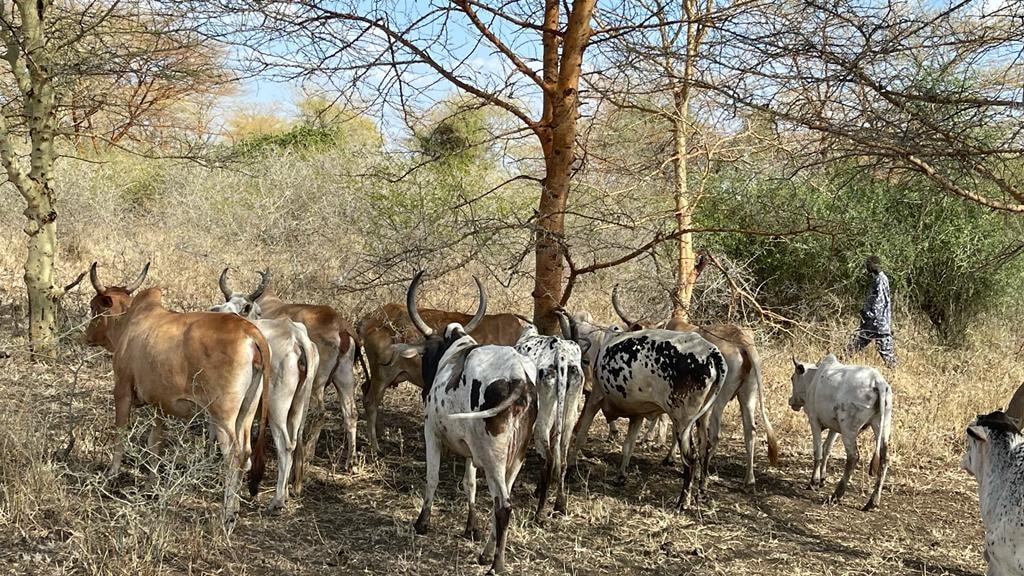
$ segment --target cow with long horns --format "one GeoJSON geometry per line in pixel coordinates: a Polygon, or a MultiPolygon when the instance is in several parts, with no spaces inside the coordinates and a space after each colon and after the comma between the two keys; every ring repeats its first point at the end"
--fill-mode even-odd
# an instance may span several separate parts
{"type": "MultiPolygon", "coordinates": [[[[309,337],[316,346],[320,360],[316,367],[309,414],[305,428],[305,440],[297,443],[294,461],[296,477],[301,478],[308,458],[312,456],[324,421],[324,389],[329,384],[334,384],[341,401],[343,425],[346,437],[346,445],[340,468],[347,471],[353,467],[356,443],[357,411],[355,400],[354,363],[361,358],[359,343],[352,325],[330,306],[285,303],[269,290],[270,272],[260,272],[261,280],[255,290],[249,293],[233,291],[228,283],[228,268],[224,268],[219,279],[219,287],[225,298],[225,309],[250,318],[285,318],[305,326],[309,337]]],[[[297,494],[302,484],[295,486],[297,494]]]]}
{"type": "Polygon", "coordinates": [[[429,528],[432,503],[439,480],[441,454],[444,447],[465,459],[464,486],[470,503],[465,534],[472,538],[475,528],[476,467],[483,468],[493,502],[491,531],[478,561],[482,564],[491,563],[491,570],[496,573],[503,572],[506,537],[512,511],[510,496],[513,485],[524,461],[537,413],[536,367],[531,360],[510,347],[478,344],[468,333],[481,322],[486,311],[487,299],[482,283],[475,278],[479,294],[479,308],[468,324],[450,323],[440,334],[426,323],[417,310],[417,293],[423,274],[422,270],[414,278],[407,292],[407,308],[411,321],[425,339],[422,365],[424,412],[424,435],[426,447],[427,480],[422,509],[415,523],[416,532],[423,535],[429,528]]]}
{"type": "MultiPolygon", "coordinates": [[[[168,415],[188,420],[205,410],[224,457],[224,521],[229,530],[233,525],[239,506],[238,492],[243,471],[249,467],[251,454],[253,475],[259,477],[263,471],[266,434],[260,434],[253,452],[250,430],[261,394],[264,408],[261,415],[261,431],[266,429],[269,386],[263,384],[274,379],[271,350],[263,334],[250,322],[242,318],[207,312],[179,313],[163,308],[160,288],[151,288],[135,294],[147,275],[149,263],[134,281],[125,286],[105,286],[100,282],[95,261],[90,268],[90,278],[96,293],[90,303],[92,317],[85,334],[87,344],[105,348],[113,353],[115,424],[120,433],[128,426],[132,408],[143,403],[157,407],[154,425],[149,436],[150,451],[159,453],[162,442],[164,418],[168,415]]],[[[119,472],[124,452],[123,436],[119,435],[108,474],[112,476],[119,472]]]]}
{"type": "MultiPolygon", "coordinates": [[[[765,402],[761,360],[755,344],[753,333],[748,329],[731,324],[714,324],[706,326],[697,326],[676,317],[657,324],[633,320],[625,311],[618,294],[618,284],[612,290],[613,309],[630,331],[656,327],[679,332],[695,333],[716,346],[724,357],[728,368],[728,375],[711,411],[708,424],[709,450],[709,459],[713,456],[720,438],[722,416],[728,403],[735,398],[740,406],[746,454],[746,466],[745,485],[753,486],[755,482],[754,466],[756,423],[758,408],[765,428],[770,465],[777,465],[779,452],[777,439],[768,416],[765,402]]],[[[672,443],[665,460],[670,463],[676,444],[672,443]]]]}
{"type": "MultiPolygon", "coordinates": [[[[301,441],[301,436],[316,369],[319,364],[319,352],[309,337],[306,327],[287,318],[261,319],[253,317],[254,310],[250,309],[248,319],[256,325],[266,338],[271,350],[275,378],[269,383],[269,429],[274,439],[278,463],[278,475],[274,497],[266,511],[272,514],[280,511],[288,497],[288,482],[292,472],[296,448],[301,441]]],[[[211,307],[211,311],[243,315],[230,302],[211,307]]],[[[303,471],[300,465],[291,483],[295,491],[300,494],[303,481],[303,471]]],[[[255,497],[260,479],[253,475],[250,479],[250,493],[255,497]]]]}
{"type": "MultiPolygon", "coordinates": [[[[422,346],[418,344],[421,336],[410,319],[405,304],[390,303],[379,306],[358,321],[358,334],[363,346],[368,372],[367,380],[363,389],[363,397],[368,443],[371,451],[378,451],[379,408],[386,390],[404,381],[408,381],[421,388],[425,387],[421,375],[422,346]]],[[[512,346],[517,342],[523,327],[519,317],[511,314],[488,314],[468,332],[478,343],[512,346]]],[[[472,319],[470,315],[452,311],[423,308],[418,310],[423,321],[434,330],[442,331],[450,323],[466,324],[472,319]]]]}

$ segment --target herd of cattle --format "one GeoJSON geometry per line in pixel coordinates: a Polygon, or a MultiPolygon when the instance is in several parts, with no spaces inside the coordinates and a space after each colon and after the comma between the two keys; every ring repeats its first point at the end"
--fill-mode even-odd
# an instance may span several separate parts
{"type": "MultiPolygon", "coordinates": [[[[149,265],[127,286],[104,286],[93,263],[89,275],[95,291],[85,342],[113,352],[115,427],[126,428],[133,406],[152,405],[158,409],[148,441],[150,452],[159,454],[166,415],[187,419],[204,412],[224,458],[224,523],[229,530],[235,522],[243,473],[249,471],[249,491],[255,495],[264,472],[268,435],[273,437],[278,463],[277,487],[268,511],[280,510],[290,493],[300,495],[306,467],[324,422],[324,392],[331,384],[339,394],[346,443],[341,468],[351,469],[356,445],[357,406],[354,368],[361,360],[368,379],[362,388],[369,450],[379,451],[379,407],[385,390],[405,380],[422,387],[427,475],[423,506],[414,526],[420,535],[428,530],[443,450],[466,459],[464,485],[468,500],[467,537],[479,533],[475,513],[477,467],[483,468],[493,503],[489,536],[478,561],[501,573],[511,510],[510,494],[532,440],[540,459],[537,520],[543,520],[549,492],[554,490],[556,513],[566,510],[565,474],[585,445],[591,423],[600,410],[613,428],[617,417],[629,420],[616,482],[625,483],[630,456],[645,420],[657,425],[666,415],[673,431],[666,463],[680,450],[684,479],[677,506],[687,508],[708,480],[707,469],[719,438],[723,409],[735,397],[740,403],[746,453],[746,484],[753,485],[756,419],[759,404],[772,464],[778,457],[778,445],[764,405],[761,362],[750,330],[727,324],[700,327],[675,319],[653,325],[630,320],[613,290],[612,305],[626,327],[597,325],[589,314],[558,311],[561,336],[543,336],[528,319],[512,314],[487,314],[487,292],[477,279],[478,307],[474,316],[417,307],[422,271],[410,283],[405,304],[386,304],[359,321],[357,331],[332,307],[285,303],[270,292],[267,272],[252,293],[231,290],[225,268],[218,283],[226,301],[205,312],[176,313],[163,307],[160,288],[141,290],[149,265]]],[[[876,437],[870,470],[878,478],[864,510],[878,506],[887,469],[893,393],[883,374],[871,367],[842,364],[831,354],[815,365],[793,361],[791,408],[806,411],[814,440],[812,486],[823,484],[831,445],[839,434],[846,450],[846,471],[829,500],[839,502],[858,463],[857,435],[870,425],[876,437]]],[[[968,451],[962,464],[978,479],[990,574],[1024,574],[1024,441],[1019,429],[1024,403],[1023,385],[1006,411],[979,417],[968,429],[968,451]]],[[[121,434],[107,474],[117,474],[125,452],[121,434]]]]}

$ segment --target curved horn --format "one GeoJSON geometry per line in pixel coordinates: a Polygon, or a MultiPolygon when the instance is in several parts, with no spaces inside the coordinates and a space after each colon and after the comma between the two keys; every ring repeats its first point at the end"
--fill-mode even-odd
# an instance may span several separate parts
{"type": "Polygon", "coordinates": [[[269,284],[270,278],[271,276],[269,270],[256,272],[260,275],[261,279],[259,284],[254,291],[247,296],[249,301],[254,302],[261,297],[269,284]]]}
{"type": "Polygon", "coordinates": [[[144,266],[142,270],[136,279],[129,284],[125,286],[125,290],[129,293],[131,293],[138,289],[142,284],[146,277],[150,266],[148,261],[144,266]]]}
{"type": "Polygon", "coordinates": [[[573,340],[569,322],[568,318],[565,312],[559,309],[555,311],[556,316],[557,315],[561,331],[562,339],[573,340]]]}
{"type": "Polygon", "coordinates": [[[228,284],[227,275],[230,267],[225,267],[222,272],[219,278],[219,287],[226,301],[230,299],[233,293],[228,284]]]}
{"type": "Polygon", "coordinates": [[[473,277],[478,289],[479,299],[478,309],[476,313],[469,323],[464,327],[467,333],[471,332],[478,326],[485,316],[487,305],[487,296],[486,291],[481,281],[475,276],[473,277]]]}
{"type": "Polygon", "coordinates": [[[91,266],[89,271],[90,279],[92,285],[97,293],[101,294],[106,291],[106,287],[98,280],[97,263],[94,261],[91,266]]]}
{"type": "Polygon", "coordinates": [[[416,304],[417,295],[420,282],[425,271],[421,270],[415,276],[407,292],[406,304],[409,315],[412,322],[418,331],[424,336],[428,338],[434,334],[434,330],[425,323],[419,314],[416,304]]]}
{"type": "Polygon", "coordinates": [[[1024,384],[1023,382],[1013,395],[1006,410],[1007,416],[1013,419],[1019,428],[1024,422],[1024,384]]]}
{"type": "Polygon", "coordinates": [[[796,360],[795,355],[791,355],[792,362],[795,368],[798,367],[799,367],[799,362],[796,360]]]}
{"type": "Polygon", "coordinates": [[[623,310],[618,295],[619,284],[616,284],[613,289],[612,294],[612,302],[613,308],[616,313],[630,330],[636,323],[629,319],[623,310]]]}

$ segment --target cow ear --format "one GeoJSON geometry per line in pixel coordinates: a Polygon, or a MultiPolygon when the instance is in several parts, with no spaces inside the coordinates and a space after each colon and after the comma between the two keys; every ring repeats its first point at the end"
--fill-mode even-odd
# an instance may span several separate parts
{"type": "Polygon", "coordinates": [[[983,442],[988,442],[988,432],[986,428],[981,426],[973,425],[967,428],[967,434],[971,437],[978,441],[983,442]]]}
{"type": "Polygon", "coordinates": [[[798,363],[795,368],[798,375],[802,375],[806,372],[806,368],[805,367],[802,363],[798,363]]]}
{"type": "Polygon", "coordinates": [[[413,346],[409,346],[400,350],[399,354],[402,358],[411,359],[415,358],[421,355],[421,351],[417,347],[413,346]]]}

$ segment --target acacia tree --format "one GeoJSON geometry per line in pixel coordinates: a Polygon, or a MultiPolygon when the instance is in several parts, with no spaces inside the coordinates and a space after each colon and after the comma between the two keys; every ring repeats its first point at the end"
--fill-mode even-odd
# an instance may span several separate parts
{"type": "MultiPolygon", "coordinates": [[[[24,268],[24,277],[28,298],[29,336],[33,352],[45,352],[51,349],[56,337],[56,303],[82,276],[68,286],[59,285],[55,268],[57,249],[57,200],[54,182],[54,164],[59,155],[57,139],[74,131],[61,124],[61,103],[71,100],[65,88],[76,85],[77,79],[114,74],[116,70],[108,63],[127,62],[116,43],[95,36],[104,34],[104,23],[118,14],[119,2],[91,2],[86,6],[49,0],[16,0],[12,3],[0,3],[0,42],[4,43],[3,71],[6,104],[0,117],[0,160],[9,180],[25,202],[26,223],[23,229],[28,238],[28,248],[24,268]],[[85,64],[97,59],[83,57],[83,52],[98,45],[109,48],[107,67],[85,64]]],[[[135,7],[131,14],[137,15],[145,10],[135,7]]]]}
{"type": "Polygon", "coordinates": [[[888,0],[866,4],[849,0],[821,3],[790,0],[762,5],[747,14],[730,38],[731,52],[719,62],[743,80],[729,86],[709,86],[737,103],[774,118],[777,131],[787,139],[796,169],[841,161],[881,177],[921,176],[935,192],[953,195],[998,211],[1024,214],[1024,33],[1024,5],[1018,2],[984,3],[955,0],[917,4],[888,0]]]}
{"type": "Polygon", "coordinates": [[[551,333],[559,328],[553,312],[562,300],[565,268],[564,223],[576,150],[577,119],[580,105],[579,85],[584,54],[594,35],[592,24],[596,0],[517,0],[501,2],[466,0],[438,3],[398,3],[381,0],[336,2],[284,1],[258,5],[234,0],[221,0],[211,13],[209,2],[194,3],[194,12],[209,14],[208,24],[214,35],[245,47],[256,71],[272,71],[291,79],[301,78],[330,84],[398,116],[425,101],[442,99],[452,87],[508,112],[520,122],[522,130],[534,135],[543,153],[543,177],[539,178],[541,192],[533,222],[535,263],[534,320],[542,330],[551,333]]]}

